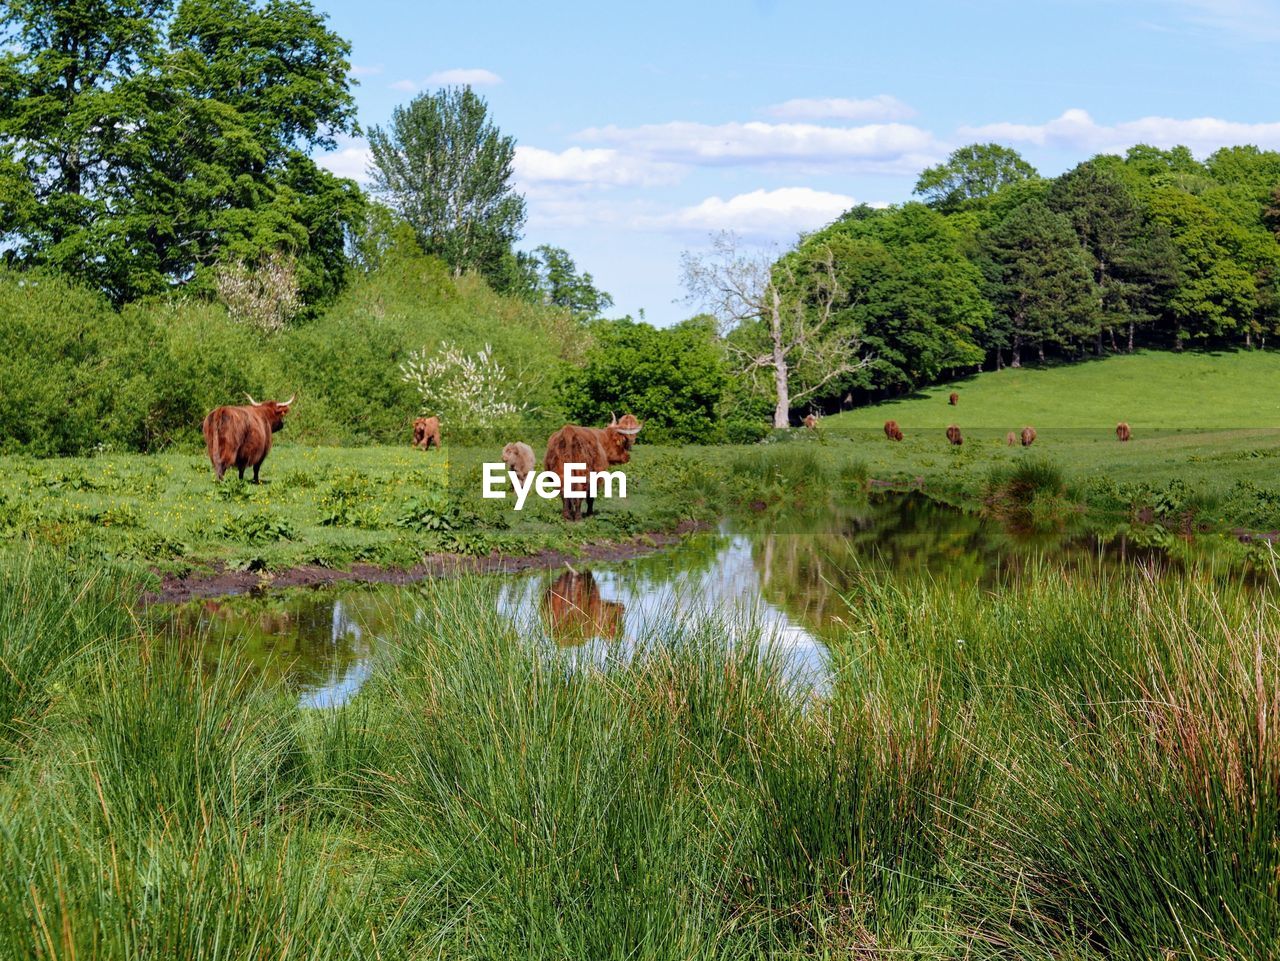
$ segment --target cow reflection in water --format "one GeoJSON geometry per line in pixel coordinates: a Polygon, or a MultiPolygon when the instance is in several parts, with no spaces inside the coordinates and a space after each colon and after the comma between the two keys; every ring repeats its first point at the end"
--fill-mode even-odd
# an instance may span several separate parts
{"type": "Polygon", "coordinates": [[[602,600],[600,589],[590,571],[577,572],[569,568],[548,586],[544,595],[542,609],[551,637],[561,646],[577,646],[595,638],[614,639],[621,635],[625,608],[620,602],[602,600]]]}

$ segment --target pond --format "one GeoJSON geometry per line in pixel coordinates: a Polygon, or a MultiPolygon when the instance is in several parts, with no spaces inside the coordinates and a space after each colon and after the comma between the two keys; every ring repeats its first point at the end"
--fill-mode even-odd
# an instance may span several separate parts
{"type": "MultiPolygon", "coordinates": [[[[1105,571],[1140,566],[1158,576],[1186,565],[1188,550],[1137,543],[1129,533],[1060,530],[1037,533],[967,514],[913,494],[884,494],[803,520],[765,515],[723,521],[717,529],[693,535],[673,547],[628,561],[589,568],[571,567],[503,577],[495,593],[498,610],[515,624],[556,645],[570,668],[601,664],[675,618],[692,627],[709,617],[764,638],[780,652],[797,681],[821,688],[825,679],[827,641],[857,628],[846,599],[856,579],[871,571],[897,576],[955,577],[995,590],[1032,564],[1105,571]]],[[[423,587],[350,587],[195,602],[160,612],[163,635],[194,640],[211,664],[233,647],[238,660],[269,680],[295,691],[303,707],[338,706],[360,689],[396,626],[413,610],[412,599],[423,587]]]]}

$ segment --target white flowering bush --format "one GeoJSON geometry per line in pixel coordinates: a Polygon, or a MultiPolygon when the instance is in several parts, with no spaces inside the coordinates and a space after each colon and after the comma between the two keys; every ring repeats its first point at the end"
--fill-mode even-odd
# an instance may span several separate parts
{"type": "Polygon", "coordinates": [[[238,260],[218,267],[213,278],[217,294],[233,319],[250,324],[267,333],[279,332],[296,316],[303,306],[295,261],[287,255],[277,251],[266,256],[253,268],[238,260]]]}
{"type": "Polygon", "coordinates": [[[521,390],[496,359],[489,344],[471,356],[454,344],[443,341],[435,353],[429,355],[425,349],[411,352],[409,359],[400,366],[403,379],[413,385],[421,397],[423,412],[468,428],[491,428],[529,413],[529,404],[515,401],[521,390]]]}

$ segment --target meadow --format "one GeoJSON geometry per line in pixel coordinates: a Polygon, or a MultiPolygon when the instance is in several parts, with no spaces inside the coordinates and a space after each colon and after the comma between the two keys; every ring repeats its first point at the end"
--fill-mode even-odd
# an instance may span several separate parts
{"type": "Polygon", "coordinates": [[[1128,959],[1269,957],[1280,934],[1280,730],[1280,661],[1270,640],[1280,627],[1272,589],[1205,580],[1031,566],[996,593],[963,576],[903,579],[865,570],[843,600],[856,615],[830,643],[834,682],[823,694],[797,694],[774,653],[721,626],[657,625],[632,656],[569,671],[556,650],[495,610],[493,579],[438,580],[398,594],[387,613],[394,640],[359,696],[337,709],[311,710],[237,666],[234,647],[210,671],[198,636],[187,646],[158,642],[135,615],[138,585],[108,566],[79,565],[37,549],[0,558],[0,936],[0,958],[767,958],[851,957],[1128,959]]]}

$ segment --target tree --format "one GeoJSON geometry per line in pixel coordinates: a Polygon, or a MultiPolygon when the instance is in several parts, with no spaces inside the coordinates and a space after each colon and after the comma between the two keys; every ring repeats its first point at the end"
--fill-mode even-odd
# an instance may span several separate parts
{"type": "Polygon", "coordinates": [[[922,172],[918,179],[913,192],[926,198],[926,203],[944,211],[957,210],[968,201],[985,198],[995,194],[1004,186],[1037,177],[1037,171],[1013,149],[994,143],[972,144],[953,151],[945,162],[922,172]]]}
{"type": "Polygon", "coordinates": [[[830,248],[808,245],[777,260],[767,251],[750,252],[743,249],[734,234],[722,233],[714,237],[711,252],[703,257],[685,252],[682,263],[688,299],[702,303],[728,332],[744,328],[749,335],[730,342],[741,376],[753,377],[765,371],[771,375],[774,404],[773,425],[780,430],[789,426],[791,406],[817,394],[830,383],[866,366],[869,359],[860,355],[862,346],[857,331],[838,325],[832,314],[844,295],[830,248]],[[792,384],[797,369],[806,371],[805,385],[792,384]]]}
{"type": "Polygon", "coordinates": [[[632,412],[645,423],[645,436],[658,443],[679,442],[705,443],[720,440],[718,408],[728,382],[727,364],[713,325],[694,319],[663,330],[629,319],[598,321],[590,325],[593,342],[581,366],[569,368],[561,386],[561,396],[569,417],[580,423],[595,424],[606,423],[611,413],[632,412]]]}
{"type": "Polygon", "coordinates": [[[989,294],[997,315],[989,330],[988,346],[996,352],[999,366],[1001,350],[1007,347],[1011,353],[1011,366],[1020,368],[1023,347],[1034,343],[1043,362],[1047,343],[1065,344],[1093,333],[1098,323],[1097,297],[1088,256],[1078,243],[1070,221],[1037,200],[1022,204],[985,236],[983,242],[989,294]]]}
{"type": "Polygon", "coordinates": [[[836,305],[836,323],[858,333],[873,361],[844,384],[832,384],[840,393],[853,387],[902,389],[933,381],[945,371],[981,364],[983,352],[977,341],[992,313],[983,293],[983,273],[965,256],[966,236],[945,216],[917,202],[866,219],[842,220],[806,239],[806,246],[829,246],[835,259],[836,271],[845,297],[836,305]]]}
{"type": "Polygon", "coordinates": [[[1239,331],[1249,332],[1258,306],[1258,277],[1255,271],[1253,250],[1255,238],[1247,231],[1216,211],[1202,199],[1171,186],[1161,186],[1151,192],[1153,220],[1167,230],[1178,255],[1177,281],[1166,303],[1166,310],[1174,325],[1173,337],[1176,350],[1182,348],[1186,340],[1215,337],[1239,331]]]}
{"type": "Polygon", "coordinates": [[[404,107],[395,108],[390,128],[373,127],[368,134],[373,158],[370,173],[373,186],[385,203],[414,229],[425,252],[441,257],[457,276],[472,270],[494,280],[505,275],[503,258],[508,256],[525,220],[525,202],[511,185],[514,138],[503,136],[489,119],[487,103],[467,86],[420,95],[404,107]]]}
{"type": "Polygon", "coordinates": [[[593,276],[588,272],[579,272],[573,259],[565,249],[548,245],[540,245],[529,258],[533,278],[535,298],[543,303],[566,309],[577,319],[591,319],[599,316],[613,305],[612,297],[595,286],[593,276]]]}
{"type": "Polygon", "coordinates": [[[1176,279],[1176,255],[1164,229],[1152,223],[1133,186],[1118,169],[1087,161],[1055,180],[1047,197],[1050,208],[1068,217],[1084,250],[1090,258],[1098,301],[1098,318],[1095,351],[1101,355],[1103,334],[1109,331],[1114,348],[1116,326],[1128,325],[1128,351],[1133,351],[1135,326],[1152,321],[1176,279]]]}
{"type": "Polygon", "coordinates": [[[361,198],[355,185],[321,170],[308,156],[313,148],[332,148],[336,133],[356,131],[348,78],[348,44],[329,30],[305,0],[13,0],[0,8],[0,142],[0,191],[18,201],[0,220],[7,260],[24,265],[48,265],[91,281],[119,303],[179,285],[208,289],[217,263],[230,260],[253,262],[279,250],[297,259],[303,291],[314,301],[336,292],[345,272],[343,243],[346,226],[358,213],[361,198]]]}

